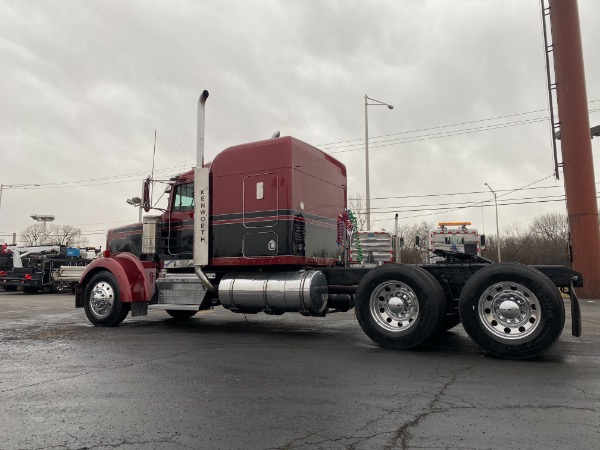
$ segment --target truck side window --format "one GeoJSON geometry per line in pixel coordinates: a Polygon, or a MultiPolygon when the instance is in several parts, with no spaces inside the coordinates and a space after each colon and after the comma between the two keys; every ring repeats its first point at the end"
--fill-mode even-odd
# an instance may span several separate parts
{"type": "Polygon", "coordinates": [[[194,187],[193,183],[189,183],[176,186],[175,195],[173,206],[173,211],[189,211],[194,209],[194,187]]]}

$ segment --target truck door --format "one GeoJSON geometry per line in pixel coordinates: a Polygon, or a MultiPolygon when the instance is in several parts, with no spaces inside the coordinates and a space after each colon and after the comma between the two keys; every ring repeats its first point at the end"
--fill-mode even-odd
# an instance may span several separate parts
{"type": "Polygon", "coordinates": [[[246,232],[243,236],[242,248],[244,257],[253,257],[276,256],[278,252],[278,235],[275,228],[279,220],[278,175],[271,173],[248,175],[243,182],[243,222],[246,232]]]}
{"type": "Polygon", "coordinates": [[[194,226],[193,222],[194,202],[194,184],[192,183],[173,185],[174,192],[171,196],[172,202],[169,206],[169,211],[168,220],[165,227],[161,232],[161,236],[166,242],[167,254],[174,255],[193,254],[193,238],[194,226]]]}

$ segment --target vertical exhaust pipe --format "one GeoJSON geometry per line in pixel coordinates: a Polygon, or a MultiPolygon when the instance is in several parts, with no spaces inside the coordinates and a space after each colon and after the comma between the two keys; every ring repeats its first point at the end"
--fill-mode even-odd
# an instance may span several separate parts
{"type": "Polygon", "coordinates": [[[196,168],[202,168],[204,164],[204,150],[205,118],[205,105],[207,98],[208,100],[209,92],[205,89],[200,96],[198,101],[197,120],[197,133],[196,164],[196,168]]]}
{"type": "Polygon", "coordinates": [[[195,273],[204,287],[210,292],[217,293],[217,289],[208,279],[202,270],[202,266],[208,265],[209,247],[209,179],[210,168],[204,168],[205,103],[209,95],[208,90],[204,90],[198,101],[197,126],[197,140],[196,163],[194,177],[194,202],[195,206],[194,215],[194,240],[193,263],[195,273]]]}
{"type": "Polygon", "coordinates": [[[393,249],[394,247],[394,260],[396,263],[400,263],[401,261],[400,236],[399,238],[398,233],[399,230],[398,227],[399,216],[396,212],[395,217],[394,234],[393,238],[394,242],[393,249]]]}

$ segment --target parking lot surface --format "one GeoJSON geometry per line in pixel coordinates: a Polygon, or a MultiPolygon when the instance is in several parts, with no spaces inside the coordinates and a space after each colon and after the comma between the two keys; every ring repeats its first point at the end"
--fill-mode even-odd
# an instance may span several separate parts
{"type": "Polygon", "coordinates": [[[531,361],[506,361],[487,356],[468,337],[460,326],[435,338],[416,351],[395,351],[379,348],[363,334],[352,311],[315,319],[293,314],[277,316],[235,314],[220,308],[200,313],[190,320],[178,322],[161,311],[152,311],[147,318],[128,318],[119,328],[97,328],[90,325],[82,309],[75,309],[73,295],[0,293],[0,449],[178,449],[413,449],[420,448],[519,449],[596,449],[600,440],[600,301],[582,300],[583,337],[570,336],[570,317],[558,342],[545,354],[531,361]]]}

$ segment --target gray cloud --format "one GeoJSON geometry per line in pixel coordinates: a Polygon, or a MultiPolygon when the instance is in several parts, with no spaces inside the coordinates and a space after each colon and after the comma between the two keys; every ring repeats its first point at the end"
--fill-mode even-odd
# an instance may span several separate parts
{"type": "MultiPolygon", "coordinates": [[[[0,212],[0,240],[30,223],[30,213],[56,214],[57,223],[80,226],[98,246],[103,243],[105,229],[137,220],[137,211],[125,204],[125,199],[139,194],[142,177],[151,171],[154,130],[158,133],[156,161],[159,176],[165,177],[193,163],[195,152],[195,105],[202,88],[211,91],[207,120],[207,156],[211,158],[228,146],[269,137],[275,130],[327,148],[330,143],[351,140],[344,153],[333,153],[348,166],[350,196],[364,191],[364,94],[395,105],[395,110],[369,108],[372,197],[485,191],[484,181],[498,190],[521,187],[552,174],[549,124],[545,121],[439,138],[413,138],[447,130],[460,130],[546,116],[544,112],[390,137],[411,137],[407,142],[378,147],[378,136],[545,109],[547,105],[539,1],[356,1],[64,1],[58,2],[0,0],[0,66],[3,70],[0,86],[0,182],[6,185],[24,183],[42,184],[81,180],[76,187],[44,186],[39,189],[5,189],[0,212]],[[139,174],[124,178],[103,179],[125,174],[139,174]]],[[[374,215],[376,226],[392,227],[394,209],[406,220],[484,220],[480,208],[432,216],[402,212],[402,206],[445,202],[490,200],[488,193],[471,196],[385,200],[373,200],[373,208],[387,208],[388,212],[374,215]]],[[[590,0],[580,1],[589,100],[600,100],[600,56],[593,50],[598,38],[599,4],[590,0]]],[[[563,202],[500,208],[501,225],[528,221],[541,211],[565,211],[563,202]]],[[[561,183],[548,179],[539,185],[557,185],[543,194],[562,193],[561,183]]],[[[492,208],[485,208],[485,224],[494,220],[492,208]]],[[[591,113],[592,126],[600,121],[600,114],[591,113]]]]}

